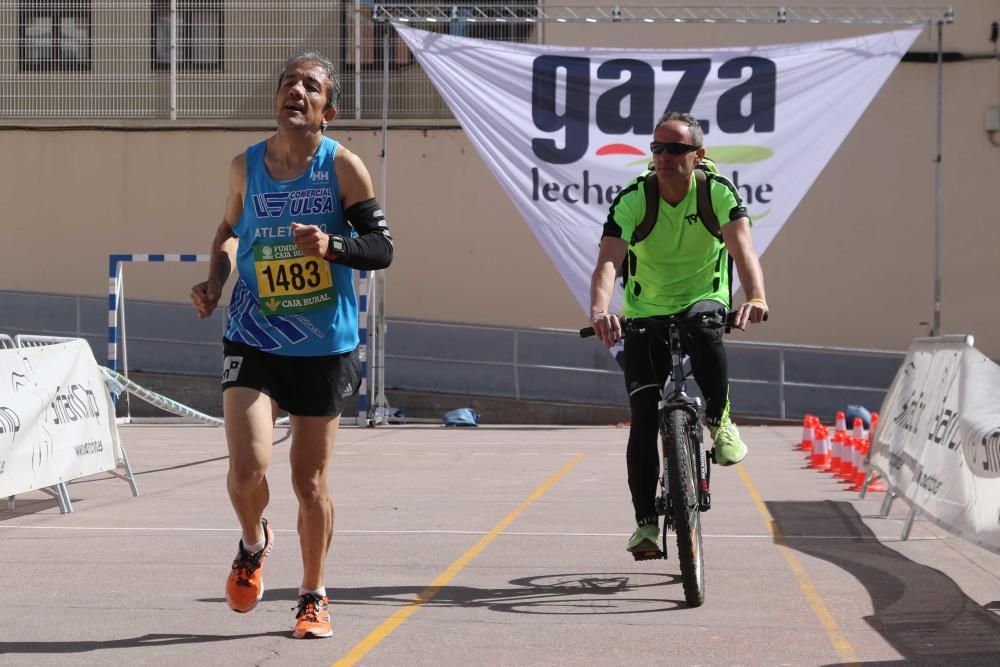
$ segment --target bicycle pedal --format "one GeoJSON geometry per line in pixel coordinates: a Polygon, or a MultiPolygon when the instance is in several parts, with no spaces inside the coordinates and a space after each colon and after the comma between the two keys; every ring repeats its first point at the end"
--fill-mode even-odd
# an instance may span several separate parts
{"type": "Polygon", "coordinates": [[[702,512],[708,512],[711,508],[711,497],[709,493],[704,493],[699,495],[699,510],[702,512]]]}
{"type": "Polygon", "coordinates": [[[640,561],[657,559],[661,559],[665,558],[665,554],[659,550],[649,551],[632,552],[635,561],[640,561]]]}

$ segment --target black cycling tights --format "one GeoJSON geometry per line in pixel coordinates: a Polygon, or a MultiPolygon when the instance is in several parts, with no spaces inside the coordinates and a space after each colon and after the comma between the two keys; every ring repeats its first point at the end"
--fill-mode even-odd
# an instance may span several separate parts
{"type": "Polygon", "coordinates": [[[626,454],[629,484],[636,520],[640,525],[655,521],[657,516],[654,505],[659,469],[659,457],[657,449],[658,422],[657,411],[659,392],[656,388],[647,388],[630,397],[631,415],[631,423],[626,454]]]}
{"type": "MultiPolygon", "coordinates": [[[[629,485],[637,523],[645,523],[656,519],[654,502],[660,465],[658,451],[658,404],[660,397],[661,380],[658,385],[638,390],[630,397],[631,425],[626,453],[629,485]]],[[[726,355],[721,339],[721,330],[697,330],[684,337],[683,345],[691,358],[694,377],[705,399],[706,418],[710,424],[718,424],[726,405],[728,390],[728,369],[726,355]]],[[[626,342],[626,369],[630,367],[628,355],[642,355],[657,368],[669,368],[670,358],[664,343],[657,339],[641,337],[626,342]]]]}

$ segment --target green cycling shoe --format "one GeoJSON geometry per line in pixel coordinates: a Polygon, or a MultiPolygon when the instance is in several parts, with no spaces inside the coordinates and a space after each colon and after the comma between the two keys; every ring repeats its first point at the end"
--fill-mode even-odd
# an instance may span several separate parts
{"type": "Polygon", "coordinates": [[[728,466],[741,462],[745,457],[748,450],[746,445],[742,440],[736,426],[729,417],[729,407],[727,403],[719,426],[709,426],[710,433],[714,443],[715,460],[719,465],[728,466]]]}
{"type": "Polygon", "coordinates": [[[636,527],[628,543],[627,551],[634,553],[639,552],[659,551],[658,541],[659,539],[659,528],[656,522],[652,522],[636,527]]]}

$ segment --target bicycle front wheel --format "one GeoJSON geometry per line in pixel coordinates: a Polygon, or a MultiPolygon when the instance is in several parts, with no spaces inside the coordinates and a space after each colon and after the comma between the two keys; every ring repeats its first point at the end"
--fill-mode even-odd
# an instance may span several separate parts
{"type": "Polygon", "coordinates": [[[692,436],[692,429],[698,426],[696,418],[685,410],[672,410],[667,414],[666,432],[669,442],[665,452],[669,462],[668,470],[673,519],[685,599],[689,606],[699,607],[704,603],[705,583],[701,527],[701,515],[698,496],[698,476],[699,454],[696,450],[697,445],[692,436]]]}

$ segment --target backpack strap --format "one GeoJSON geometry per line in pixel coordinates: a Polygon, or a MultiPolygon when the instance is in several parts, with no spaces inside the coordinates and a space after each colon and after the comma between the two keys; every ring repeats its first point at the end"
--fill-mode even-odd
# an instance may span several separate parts
{"type": "Polygon", "coordinates": [[[645,213],[642,221],[634,230],[630,244],[634,245],[643,240],[651,233],[656,223],[658,215],[660,198],[658,181],[654,173],[648,174],[643,183],[643,187],[645,196],[645,213]]]}
{"type": "MultiPolygon", "coordinates": [[[[710,184],[708,174],[705,170],[695,168],[695,175],[698,216],[708,232],[721,241],[722,239],[721,226],[712,206],[710,192],[710,184]]],[[[732,279],[734,264],[733,256],[727,252],[729,283],[729,289],[730,305],[732,302],[733,283],[732,279]]]]}
{"type": "Polygon", "coordinates": [[[696,167],[694,171],[697,202],[697,210],[698,216],[709,233],[720,240],[722,239],[721,226],[715,213],[711,202],[710,187],[708,176],[705,170],[696,167]]]}
{"type": "MultiPolygon", "coordinates": [[[[642,186],[645,197],[645,211],[643,219],[634,230],[629,245],[633,246],[646,238],[651,232],[656,223],[659,209],[659,185],[654,171],[647,174],[642,186]]],[[[628,279],[629,262],[632,251],[628,251],[619,270],[622,286],[626,286],[628,279]]]]}
{"type": "MultiPolygon", "coordinates": [[[[709,233],[721,240],[721,226],[712,206],[708,176],[705,170],[696,167],[694,171],[697,202],[697,210],[698,216],[709,233]]],[[[659,206],[659,195],[658,182],[653,174],[649,174],[643,182],[646,203],[644,218],[634,231],[630,244],[634,245],[644,240],[652,231],[657,221],[659,206]]]]}

